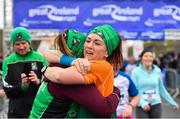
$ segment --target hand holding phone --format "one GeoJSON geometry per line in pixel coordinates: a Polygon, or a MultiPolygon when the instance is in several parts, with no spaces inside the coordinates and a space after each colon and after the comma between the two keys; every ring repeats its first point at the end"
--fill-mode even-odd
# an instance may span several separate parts
{"type": "Polygon", "coordinates": [[[33,83],[37,85],[40,84],[40,78],[39,80],[35,72],[34,71],[30,71],[29,76],[29,78],[28,79],[33,83]]]}
{"type": "Polygon", "coordinates": [[[28,78],[29,76],[29,74],[31,70],[31,62],[25,62],[24,65],[24,73],[25,73],[28,78]]]}
{"type": "Polygon", "coordinates": [[[21,78],[23,86],[28,87],[30,83],[30,81],[24,72],[23,74],[22,72],[21,77],[21,78]]]}

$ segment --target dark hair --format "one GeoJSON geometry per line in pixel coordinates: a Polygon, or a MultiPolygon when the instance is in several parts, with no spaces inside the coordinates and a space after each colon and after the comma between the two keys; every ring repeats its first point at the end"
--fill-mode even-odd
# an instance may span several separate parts
{"type": "Polygon", "coordinates": [[[112,53],[111,55],[107,57],[107,60],[110,64],[111,62],[111,66],[112,65],[115,72],[119,70],[122,66],[123,62],[122,47],[122,40],[119,34],[118,35],[118,36],[120,40],[119,44],[116,48],[112,53]]]}
{"type": "Polygon", "coordinates": [[[139,56],[140,58],[141,59],[146,52],[151,52],[152,53],[154,52],[150,49],[147,49],[143,50],[139,56]]]}

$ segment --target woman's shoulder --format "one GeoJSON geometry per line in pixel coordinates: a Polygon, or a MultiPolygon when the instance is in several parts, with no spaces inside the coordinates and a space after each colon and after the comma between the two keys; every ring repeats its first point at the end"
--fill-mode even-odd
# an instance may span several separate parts
{"type": "Polygon", "coordinates": [[[158,72],[161,72],[161,70],[157,65],[153,64],[153,69],[158,72]]]}
{"type": "Polygon", "coordinates": [[[93,64],[91,65],[99,65],[97,66],[102,65],[103,67],[107,66],[108,67],[112,67],[112,65],[108,62],[104,60],[94,60],[90,62],[93,64]]]}
{"type": "Polygon", "coordinates": [[[92,70],[96,70],[97,72],[97,70],[104,71],[108,71],[112,70],[113,71],[112,65],[108,62],[107,61],[99,60],[97,61],[91,61],[91,68],[92,70]]]}

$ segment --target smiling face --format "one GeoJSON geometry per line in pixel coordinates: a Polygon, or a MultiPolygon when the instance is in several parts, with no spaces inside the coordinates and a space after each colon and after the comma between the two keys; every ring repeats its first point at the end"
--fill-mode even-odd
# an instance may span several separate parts
{"type": "Polygon", "coordinates": [[[103,40],[99,35],[92,33],[88,35],[84,45],[84,58],[87,58],[89,60],[106,60],[106,59],[108,55],[107,49],[105,44],[103,40]]]}
{"type": "Polygon", "coordinates": [[[145,54],[143,55],[141,60],[144,66],[147,67],[151,67],[153,62],[153,53],[151,52],[145,52],[147,53],[143,53],[145,54]]]}
{"type": "Polygon", "coordinates": [[[15,42],[14,47],[14,51],[18,53],[18,54],[22,56],[26,55],[30,48],[30,47],[29,43],[25,40],[19,40],[15,42]]]}

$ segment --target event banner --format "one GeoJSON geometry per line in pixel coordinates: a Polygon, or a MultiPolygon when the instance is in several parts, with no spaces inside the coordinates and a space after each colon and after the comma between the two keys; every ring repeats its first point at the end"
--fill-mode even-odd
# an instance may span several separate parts
{"type": "Polygon", "coordinates": [[[61,31],[65,29],[75,29],[82,32],[88,33],[92,29],[97,26],[103,24],[109,24],[116,28],[120,33],[124,39],[139,40],[150,40],[148,39],[163,40],[164,38],[164,29],[180,29],[180,1],[176,0],[157,0],[154,2],[147,0],[102,0],[14,0],[13,15],[13,21],[14,27],[21,26],[31,29],[57,29],[61,31]]]}

